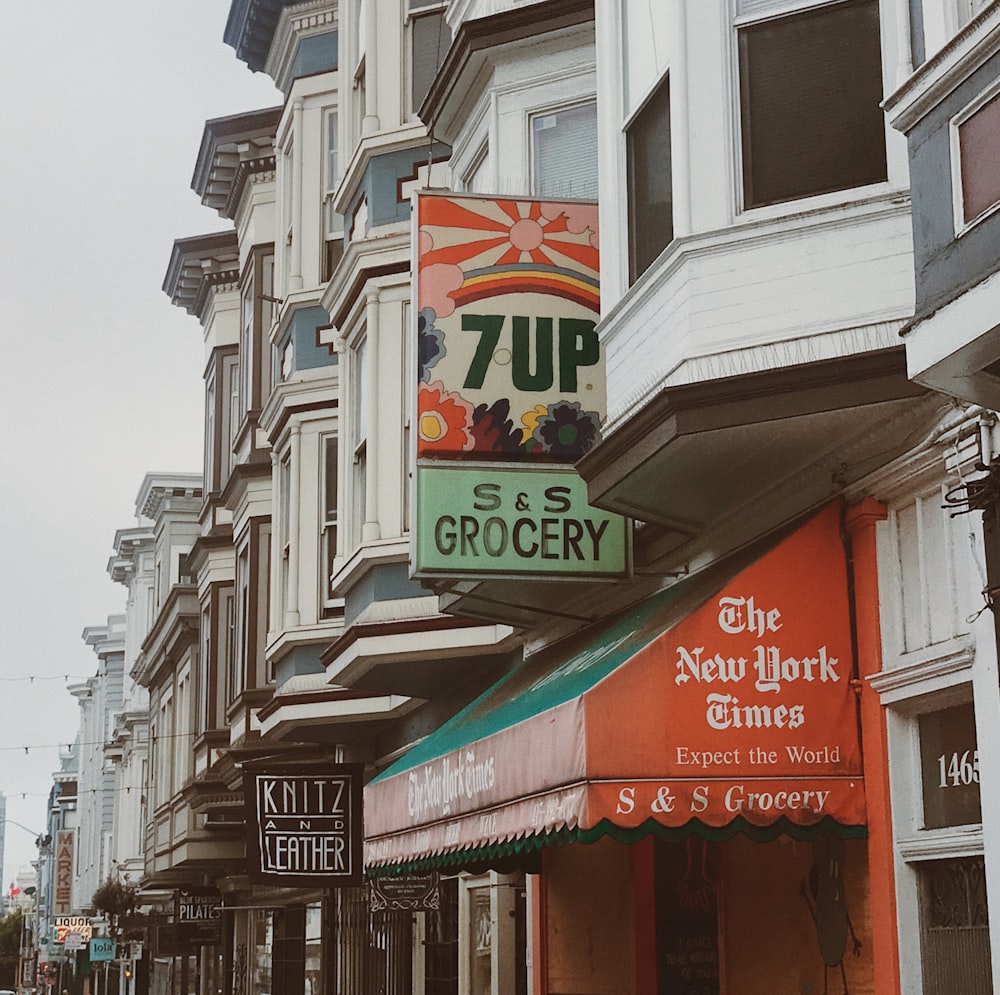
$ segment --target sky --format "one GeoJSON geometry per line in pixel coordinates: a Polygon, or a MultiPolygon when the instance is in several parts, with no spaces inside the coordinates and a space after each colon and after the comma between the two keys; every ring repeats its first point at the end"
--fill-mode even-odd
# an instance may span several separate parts
{"type": "Polygon", "coordinates": [[[281,104],[281,95],[264,74],[252,74],[222,40],[230,0],[55,0],[42,6],[27,0],[0,0],[0,344],[3,353],[0,410],[0,789],[8,800],[3,889],[37,854],[33,839],[45,827],[46,802],[62,746],[76,738],[79,707],[66,688],[95,674],[98,659],[82,639],[83,630],[124,611],[126,591],[106,574],[115,532],[136,524],[135,499],[146,472],[201,471],[204,348],[198,319],[173,306],[161,289],[174,239],[226,229],[229,223],[202,205],[189,186],[205,120],[281,104]]]}

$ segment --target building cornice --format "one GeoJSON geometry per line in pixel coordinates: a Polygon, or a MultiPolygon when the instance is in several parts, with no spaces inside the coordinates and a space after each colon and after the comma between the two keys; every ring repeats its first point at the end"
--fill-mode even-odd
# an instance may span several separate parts
{"type": "Polygon", "coordinates": [[[235,230],[175,240],[162,288],[174,305],[182,308],[189,314],[202,317],[211,292],[215,290],[235,289],[239,275],[239,249],[235,230]]]}
{"type": "Polygon", "coordinates": [[[232,0],[223,37],[223,42],[233,48],[238,59],[246,63],[252,72],[259,72],[265,68],[281,13],[285,7],[293,5],[296,0],[232,0]]]}
{"type": "Polygon", "coordinates": [[[275,167],[275,134],[284,109],[279,106],[237,115],[213,119],[206,122],[190,186],[205,205],[229,220],[234,220],[241,197],[248,181],[262,174],[273,174],[275,167]]]}
{"type": "Polygon", "coordinates": [[[938,52],[921,65],[902,85],[882,103],[891,126],[906,134],[965,79],[1000,50],[1000,3],[988,6],[975,17],[938,52]]]}
{"type": "Polygon", "coordinates": [[[433,132],[453,100],[464,99],[467,82],[474,77],[487,53],[503,46],[540,40],[540,36],[577,27],[594,21],[594,0],[548,0],[544,3],[529,4],[484,17],[465,21],[461,25],[419,111],[419,116],[433,132]]]}

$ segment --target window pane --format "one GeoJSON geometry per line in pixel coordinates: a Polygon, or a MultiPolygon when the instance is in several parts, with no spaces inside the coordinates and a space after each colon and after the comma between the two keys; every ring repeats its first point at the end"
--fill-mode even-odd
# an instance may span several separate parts
{"type": "Polygon", "coordinates": [[[597,124],[596,103],[590,102],[551,113],[535,115],[531,120],[531,130],[533,165],[533,191],[535,195],[572,198],[595,199],[598,193],[597,150],[597,124]]]}
{"type": "Polygon", "coordinates": [[[1000,202],[1000,95],[996,95],[958,127],[964,219],[968,223],[1000,202]]]}
{"type": "Polygon", "coordinates": [[[415,112],[420,107],[447,52],[451,41],[450,30],[444,20],[444,12],[440,10],[414,17],[411,24],[412,92],[412,106],[415,112]]]}
{"type": "Polygon", "coordinates": [[[878,0],[853,0],[748,26],[739,32],[741,102],[745,206],[752,207],[886,180],[885,125],[880,103],[882,96],[881,53],[878,0]]]}
{"type": "Polygon", "coordinates": [[[664,79],[630,126],[626,135],[630,258],[630,282],[634,282],[673,239],[672,206],[672,180],[670,134],[669,81],[664,79]]]}

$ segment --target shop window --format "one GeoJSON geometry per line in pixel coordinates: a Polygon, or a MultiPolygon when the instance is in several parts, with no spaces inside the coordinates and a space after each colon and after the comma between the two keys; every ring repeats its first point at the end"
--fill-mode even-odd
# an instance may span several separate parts
{"type": "Polygon", "coordinates": [[[656,935],[658,988],[660,992],[693,993],[700,992],[717,994],[720,990],[720,967],[718,933],[718,861],[715,846],[702,839],[691,837],[682,844],[656,841],[654,875],[656,899],[656,935]]]}
{"type": "Polygon", "coordinates": [[[887,177],[884,116],[881,108],[882,74],[878,0],[847,0],[740,27],[738,34],[744,206],[753,207],[885,181],[887,177]]]}
{"type": "Polygon", "coordinates": [[[563,198],[596,199],[598,191],[597,154],[597,121],[596,102],[590,101],[573,106],[530,116],[532,170],[532,193],[537,196],[563,198]]]}
{"type": "Polygon", "coordinates": [[[417,112],[426,96],[450,45],[451,39],[450,29],[444,20],[445,5],[438,0],[410,0],[411,104],[413,111],[417,112]]]}
{"type": "Polygon", "coordinates": [[[458,881],[454,878],[440,881],[440,910],[425,912],[424,961],[424,995],[458,995],[458,978],[459,934],[457,917],[458,913],[458,881]]]}
{"type": "Polygon", "coordinates": [[[323,935],[323,927],[322,904],[317,902],[305,907],[305,924],[304,995],[322,995],[323,935]]]}
{"type": "Polygon", "coordinates": [[[642,275],[673,238],[672,186],[669,81],[664,78],[629,125],[626,134],[629,259],[629,279],[632,284],[642,275]]]}
{"type": "Polygon", "coordinates": [[[496,992],[527,995],[526,938],[526,909],[524,876],[520,874],[504,875],[491,872],[486,875],[461,879],[459,901],[460,950],[464,952],[459,961],[459,990],[470,995],[492,995],[496,992]]]}
{"type": "Polygon", "coordinates": [[[959,230],[976,222],[1000,209],[1000,170],[996,167],[1000,159],[1000,92],[994,91],[989,99],[979,101],[956,121],[954,142],[957,147],[958,171],[961,185],[958,208],[957,226],[959,230]]]}
{"type": "Polygon", "coordinates": [[[921,951],[924,995],[985,995],[992,992],[990,951],[984,859],[981,855],[916,863],[920,893],[921,951]]]}

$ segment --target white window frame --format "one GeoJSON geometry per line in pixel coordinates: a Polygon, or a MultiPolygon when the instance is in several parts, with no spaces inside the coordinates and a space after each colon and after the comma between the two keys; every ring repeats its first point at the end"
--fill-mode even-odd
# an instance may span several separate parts
{"type": "MultiPolygon", "coordinates": [[[[841,3],[846,0],[730,0],[732,7],[729,64],[732,97],[731,101],[730,160],[734,185],[733,192],[736,216],[763,220],[841,204],[846,198],[857,200],[893,186],[896,170],[893,147],[895,136],[887,120],[883,121],[886,146],[886,179],[860,187],[852,187],[754,206],[747,206],[745,200],[742,105],[739,53],[739,29],[779,18],[841,3]]],[[[882,14],[883,0],[878,0],[880,12],[883,88],[885,92],[884,74],[888,51],[885,24],[882,14]]],[[[903,170],[908,183],[908,175],[904,147],[903,170]]]]}
{"type": "Polygon", "coordinates": [[[1000,211],[1000,198],[977,216],[966,222],[964,215],[964,195],[961,171],[961,152],[959,140],[959,130],[962,124],[993,99],[1000,97],[1000,79],[993,82],[965,107],[950,119],[949,128],[954,228],[956,237],[960,238],[1000,211]]]}
{"type": "MultiPolygon", "coordinates": [[[[472,934],[471,917],[474,892],[484,888],[489,890],[490,900],[491,938],[489,957],[491,966],[490,995],[503,995],[516,990],[516,980],[513,975],[513,967],[516,962],[515,951],[515,889],[528,887],[523,874],[504,875],[491,871],[481,875],[464,875],[459,878],[458,913],[459,951],[458,990],[466,994],[472,991],[472,960],[474,953],[475,938],[472,934]]],[[[530,948],[531,939],[530,931],[526,930],[526,942],[530,948]]],[[[526,963],[531,965],[530,949],[525,958],[526,963]]],[[[529,976],[527,990],[531,990],[529,976]]]]}
{"type": "Polygon", "coordinates": [[[591,95],[553,105],[549,108],[532,111],[528,116],[528,169],[529,187],[532,196],[539,197],[543,196],[558,199],[598,199],[598,189],[596,176],[593,194],[589,197],[575,193],[562,194],[558,192],[544,195],[537,187],[536,169],[538,162],[535,122],[548,116],[557,116],[562,113],[584,107],[593,107],[595,121],[594,144],[595,164],[598,157],[598,128],[596,95],[591,95]]]}

